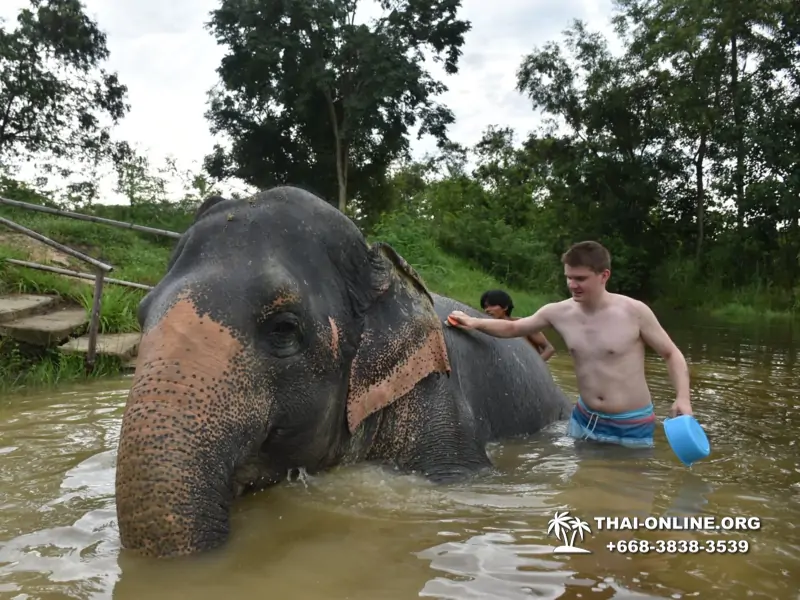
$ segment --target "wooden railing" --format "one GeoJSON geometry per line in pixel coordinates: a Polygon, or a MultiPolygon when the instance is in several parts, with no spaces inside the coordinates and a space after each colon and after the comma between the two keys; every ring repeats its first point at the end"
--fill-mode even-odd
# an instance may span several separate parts
{"type": "MultiPolygon", "coordinates": [[[[80,278],[92,280],[95,282],[88,334],[89,338],[85,363],[87,372],[92,372],[96,357],[96,345],[100,319],[101,305],[104,283],[108,283],[141,289],[150,290],[153,286],[116,279],[107,278],[106,274],[112,271],[114,267],[67,246],[64,245],[6,218],[0,217],[0,224],[41,242],[63,253],[85,262],[94,268],[94,274],[70,270],[17,259],[5,259],[9,263],[24,267],[80,278]]],[[[180,233],[89,215],[8,199],[0,196],[0,204],[81,220],[178,239],[182,237],[180,233]]]]}

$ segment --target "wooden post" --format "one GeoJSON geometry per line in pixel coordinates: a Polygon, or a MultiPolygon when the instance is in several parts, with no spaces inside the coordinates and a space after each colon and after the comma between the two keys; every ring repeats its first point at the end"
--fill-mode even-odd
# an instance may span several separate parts
{"type": "Polygon", "coordinates": [[[96,272],[93,302],[89,327],[89,334],[88,347],[85,362],[86,374],[92,373],[95,365],[96,345],[98,332],[105,273],[103,270],[98,268],[96,272]]]}

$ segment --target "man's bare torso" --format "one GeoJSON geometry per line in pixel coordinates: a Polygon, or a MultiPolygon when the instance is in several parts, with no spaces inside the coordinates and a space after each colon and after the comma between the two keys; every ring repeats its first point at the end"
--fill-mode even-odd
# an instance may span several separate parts
{"type": "Polygon", "coordinates": [[[636,301],[628,297],[608,293],[606,305],[593,312],[588,312],[578,303],[571,299],[555,304],[556,309],[548,316],[552,326],[564,340],[573,358],[579,391],[584,402],[589,408],[608,413],[624,412],[648,406],[651,402],[651,395],[645,379],[644,364],[645,347],[640,335],[640,320],[636,301]]]}

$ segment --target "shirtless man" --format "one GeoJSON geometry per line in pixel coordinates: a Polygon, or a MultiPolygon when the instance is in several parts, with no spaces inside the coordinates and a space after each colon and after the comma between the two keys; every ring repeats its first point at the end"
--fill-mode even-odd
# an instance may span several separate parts
{"type": "MultiPolygon", "coordinates": [[[[488,290],[481,296],[480,303],[481,307],[486,313],[495,318],[511,320],[517,320],[520,318],[511,316],[514,306],[511,297],[504,290],[488,290]]],[[[537,332],[527,336],[526,339],[540,355],[542,359],[546,362],[550,359],[555,352],[554,348],[542,332],[537,332]]]]}
{"type": "Polygon", "coordinates": [[[692,414],[688,367],[683,355],[662,327],[650,308],[643,303],[623,295],[611,293],[606,290],[606,283],[610,275],[610,254],[598,242],[588,241],[575,244],[562,255],[564,271],[572,298],[563,301],[547,304],[530,316],[513,321],[470,317],[461,311],[453,311],[450,316],[463,329],[474,329],[499,338],[524,337],[550,326],[563,338],[573,358],[579,391],[579,396],[571,416],[568,432],[572,437],[583,438],[635,447],[652,447],[655,418],[650,391],[646,382],[644,365],[645,345],[649,346],[665,360],[671,382],[677,392],[669,415],[692,414]]]}

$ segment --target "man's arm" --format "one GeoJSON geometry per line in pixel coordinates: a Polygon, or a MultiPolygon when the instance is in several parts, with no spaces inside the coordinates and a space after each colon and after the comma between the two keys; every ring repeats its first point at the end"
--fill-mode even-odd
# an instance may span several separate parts
{"type": "Polygon", "coordinates": [[[555,305],[551,303],[543,306],[532,315],[515,320],[470,317],[461,311],[453,311],[449,316],[465,329],[474,329],[495,337],[504,338],[525,337],[538,332],[551,325],[549,320],[555,305]]]}
{"type": "Polygon", "coordinates": [[[688,366],[684,356],[658,321],[652,310],[645,303],[638,302],[637,306],[640,320],[640,330],[643,341],[661,356],[666,364],[671,382],[676,392],[676,405],[682,414],[692,414],[690,399],[690,380],[688,366]]]}

